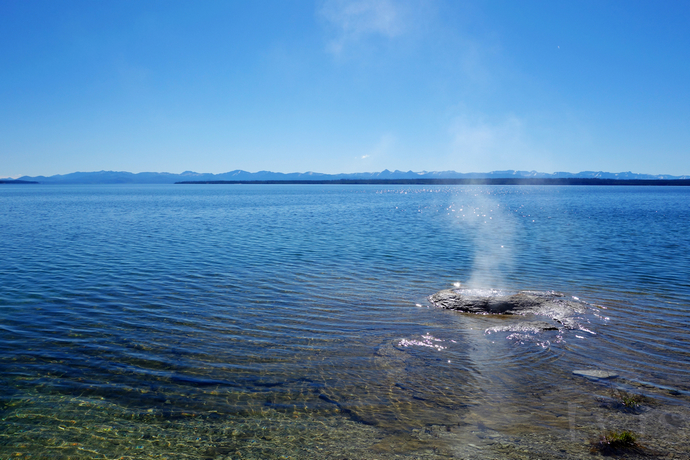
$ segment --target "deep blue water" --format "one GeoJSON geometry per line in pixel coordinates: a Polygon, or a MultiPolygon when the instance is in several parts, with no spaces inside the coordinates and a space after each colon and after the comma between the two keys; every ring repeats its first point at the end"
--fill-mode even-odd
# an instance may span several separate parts
{"type": "MultiPolygon", "coordinates": [[[[500,406],[520,408],[528,395],[544,392],[545,410],[557,419],[559,407],[545,395],[555,388],[572,395],[591,391],[570,377],[572,369],[596,367],[620,373],[623,381],[684,395],[690,388],[690,187],[479,186],[342,186],[310,185],[40,186],[0,187],[0,384],[3,388],[0,406],[7,422],[2,454],[20,449],[22,430],[47,446],[64,434],[56,420],[68,413],[77,420],[96,416],[79,408],[109,404],[108,415],[99,415],[98,426],[151,415],[162,419],[188,416],[261,417],[264,411],[328,419],[341,417],[385,430],[408,432],[421,426],[466,423],[471,412],[490,414],[500,406]],[[427,295],[455,285],[468,287],[559,291],[589,303],[592,311],[581,319],[581,329],[521,335],[483,333],[496,319],[428,308],[427,295]],[[401,339],[419,342],[419,346],[401,347],[401,339]],[[20,418],[20,408],[36,416],[20,418]]],[[[104,455],[122,454],[123,446],[107,436],[98,449],[104,455]]],[[[237,445],[259,439],[250,435],[237,445]]]]}

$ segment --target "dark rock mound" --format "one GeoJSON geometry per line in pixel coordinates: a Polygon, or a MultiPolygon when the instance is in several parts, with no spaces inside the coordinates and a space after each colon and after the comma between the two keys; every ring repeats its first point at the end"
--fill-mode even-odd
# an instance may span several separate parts
{"type": "Polygon", "coordinates": [[[428,297],[431,304],[437,307],[475,314],[531,315],[546,316],[569,328],[578,328],[574,318],[586,311],[584,303],[576,299],[570,300],[562,294],[551,291],[544,292],[530,291],[509,292],[493,290],[457,289],[459,290],[442,290],[428,297]]]}
{"type": "Polygon", "coordinates": [[[432,304],[439,307],[471,313],[514,314],[533,311],[534,309],[541,308],[551,303],[560,303],[567,302],[562,294],[551,292],[543,292],[524,291],[508,294],[497,291],[471,290],[442,290],[428,297],[432,304]]]}

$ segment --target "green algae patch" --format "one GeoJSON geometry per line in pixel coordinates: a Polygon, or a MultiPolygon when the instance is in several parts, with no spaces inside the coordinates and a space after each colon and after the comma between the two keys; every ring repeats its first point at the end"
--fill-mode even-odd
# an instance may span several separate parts
{"type": "Polygon", "coordinates": [[[603,455],[617,455],[629,453],[642,454],[644,453],[643,447],[639,444],[637,435],[630,431],[626,430],[622,431],[608,431],[601,435],[598,440],[594,441],[590,452],[595,453],[599,452],[603,455]]]}

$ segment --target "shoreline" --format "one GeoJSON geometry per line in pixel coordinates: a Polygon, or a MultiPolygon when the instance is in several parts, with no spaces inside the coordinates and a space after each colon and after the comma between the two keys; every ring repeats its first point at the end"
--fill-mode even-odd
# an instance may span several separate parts
{"type": "Polygon", "coordinates": [[[619,179],[566,178],[565,178],[462,178],[458,179],[350,179],[328,180],[270,180],[228,181],[182,181],[173,183],[177,185],[196,185],[200,184],[227,185],[245,184],[266,185],[294,184],[301,185],[433,185],[566,185],[627,186],[690,186],[690,179],[652,179],[648,180],[638,179],[631,180],[619,179]]]}

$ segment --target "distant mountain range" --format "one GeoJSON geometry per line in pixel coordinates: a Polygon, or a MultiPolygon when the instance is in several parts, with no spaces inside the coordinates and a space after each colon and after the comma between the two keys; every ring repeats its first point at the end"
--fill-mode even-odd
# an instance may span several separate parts
{"type": "MultiPolygon", "coordinates": [[[[362,180],[429,179],[496,179],[513,178],[556,179],[569,178],[623,180],[689,180],[690,176],[653,175],[628,172],[616,173],[585,171],[577,173],[557,172],[551,174],[534,171],[518,171],[510,170],[485,173],[461,173],[453,171],[418,172],[394,170],[370,173],[328,174],[310,172],[302,173],[280,173],[267,171],[251,172],[236,170],[231,172],[216,174],[187,171],[180,174],[148,172],[136,173],[112,171],[78,172],[62,175],[29,177],[25,176],[15,179],[19,181],[30,181],[46,184],[172,184],[176,182],[201,181],[287,181],[362,180]]],[[[12,179],[1,179],[3,183],[12,182],[12,179]]]]}

